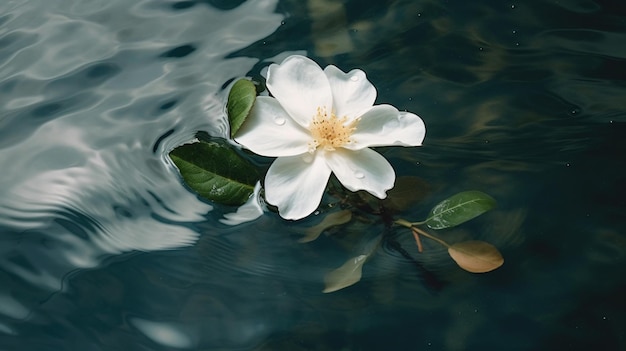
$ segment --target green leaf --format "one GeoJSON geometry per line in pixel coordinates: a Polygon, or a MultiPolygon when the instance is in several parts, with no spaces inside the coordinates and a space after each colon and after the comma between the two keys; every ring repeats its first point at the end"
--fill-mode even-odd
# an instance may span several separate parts
{"type": "Polygon", "coordinates": [[[453,227],[472,219],[495,207],[496,201],[488,195],[479,191],[466,191],[457,194],[439,203],[432,209],[428,217],[424,222],[432,229],[441,229],[453,227]]]}
{"type": "Polygon", "coordinates": [[[325,286],[324,293],[328,293],[336,291],[352,285],[360,281],[362,274],[362,269],[363,265],[369,256],[363,254],[351,258],[340,267],[326,274],[325,279],[325,286]]]}
{"type": "Polygon", "coordinates": [[[245,203],[254,190],[254,186],[259,179],[259,175],[256,167],[236,153],[230,146],[215,142],[200,141],[196,143],[181,145],[169,153],[170,157],[179,170],[180,174],[187,185],[201,196],[220,204],[237,206],[245,203]]]}
{"type": "Polygon", "coordinates": [[[227,104],[227,110],[230,127],[230,137],[233,139],[236,133],[242,125],[249,114],[254,104],[256,97],[256,89],[254,84],[250,81],[246,79],[239,79],[232,87],[229,93],[227,104]]]}

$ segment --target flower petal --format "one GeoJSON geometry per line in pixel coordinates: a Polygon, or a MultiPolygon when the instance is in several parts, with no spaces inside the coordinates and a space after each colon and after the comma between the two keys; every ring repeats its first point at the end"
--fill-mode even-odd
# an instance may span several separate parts
{"type": "Polygon", "coordinates": [[[317,112],[318,107],[326,107],[329,111],[332,107],[332,94],[329,82],[326,76],[320,67],[313,61],[306,57],[298,55],[293,55],[286,58],[280,65],[274,64],[270,65],[267,78],[266,84],[270,92],[280,103],[290,116],[306,129],[317,112]]]}
{"type": "Polygon", "coordinates": [[[364,72],[358,69],[355,69],[346,74],[335,66],[329,65],[323,70],[328,78],[333,96],[333,106],[335,114],[339,117],[347,116],[350,120],[358,117],[373,106],[377,93],[375,87],[368,81],[364,72]]]}
{"type": "Polygon", "coordinates": [[[390,105],[376,105],[364,114],[361,117],[351,138],[355,142],[344,145],[345,149],[358,150],[368,147],[400,145],[398,146],[419,146],[421,145],[426,133],[424,122],[417,115],[407,112],[400,112],[394,107],[390,105]]]}
{"type": "Polygon", "coordinates": [[[281,106],[276,99],[266,96],[258,96],[250,113],[250,114],[237,133],[235,139],[236,142],[255,153],[264,156],[274,157],[298,155],[307,152],[309,147],[308,142],[312,141],[311,135],[291,118],[281,106]]]}
{"type": "Polygon", "coordinates": [[[392,167],[384,157],[375,151],[366,148],[361,150],[354,151],[341,149],[326,153],[326,159],[327,163],[337,178],[347,189],[352,191],[365,190],[381,199],[386,198],[386,191],[393,187],[395,180],[395,173],[392,167]]]}
{"type": "Polygon", "coordinates": [[[312,154],[306,154],[299,156],[285,157],[276,159],[269,169],[265,179],[265,187],[266,201],[278,207],[280,216],[286,219],[301,219],[312,213],[318,207],[326,187],[331,171],[319,153],[312,154]]]}

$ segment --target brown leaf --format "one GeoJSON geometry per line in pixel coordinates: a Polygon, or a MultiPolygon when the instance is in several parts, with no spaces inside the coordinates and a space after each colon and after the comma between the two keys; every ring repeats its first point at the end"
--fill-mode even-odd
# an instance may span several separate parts
{"type": "Polygon", "coordinates": [[[331,227],[338,225],[344,224],[350,221],[352,217],[352,212],[349,210],[341,210],[343,211],[334,212],[327,215],[324,218],[320,223],[312,227],[307,228],[305,231],[305,236],[299,240],[300,243],[304,243],[312,241],[318,238],[321,233],[325,230],[331,227]]]}
{"type": "Polygon", "coordinates": [[[448,251],[453,260],[464,270],[474,273],[485,273],[499,268],[504,262],[504,260],[497,248],[490,244],[482,241],[468,241],[451,245],[448,249],[448,251]]]}
{"type": "Polygon", "coordinates": [[[326,274],[325,279],[325,288],[322,292],[326,293],[333,292],[352,285],[360,281],[362,274],[362,268],[368,256],[364,254],[351,258],[340,267],[326,274]]]}

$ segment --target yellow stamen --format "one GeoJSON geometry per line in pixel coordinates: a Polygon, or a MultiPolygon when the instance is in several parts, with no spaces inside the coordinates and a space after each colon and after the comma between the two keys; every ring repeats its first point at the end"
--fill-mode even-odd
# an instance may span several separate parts
{"type": "Polygon", "coordinates": [[[323,147],[324,150],[331,151],[346,144],[353,142],[351,138],[352,134],[356,128],[356,126],[358,119],[349,122],[347,117],[338,118],[334,112],[328,113],[325,107],[317,107],[317,113],[313,118],[312,122],[309,128],[314,141],[309,146],[309,151],[311,152],[315,151],[318,147],[323,147]]]}

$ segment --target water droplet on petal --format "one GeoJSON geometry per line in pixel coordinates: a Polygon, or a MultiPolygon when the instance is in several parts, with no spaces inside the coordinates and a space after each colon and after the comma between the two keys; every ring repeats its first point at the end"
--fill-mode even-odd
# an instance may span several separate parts
{"type": "Polygon", "coordinates": [[[350,80],[354,82],[358,81],[359,79],[360,78],[356,75],[354,75],[350,77],[350,80]]]}
{"type": "Polygon", "coordinates": [[[274,122],[278,125],[284,125],[286,123],[286,119],[284,117],[280,116],[277,116],[274,118],[274,122]]]}
{"type": "Polygon", "coordinates": [[[363,179],[365,177],[364,173],[360,172],[361,171],[356,171],[354,174],[354,176],[358,179],[363,179]]]}

